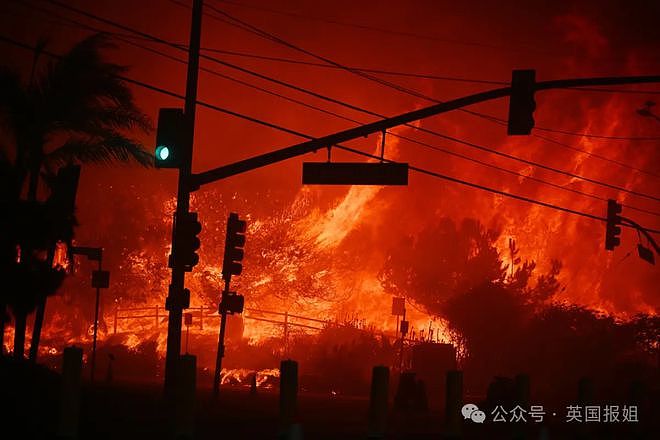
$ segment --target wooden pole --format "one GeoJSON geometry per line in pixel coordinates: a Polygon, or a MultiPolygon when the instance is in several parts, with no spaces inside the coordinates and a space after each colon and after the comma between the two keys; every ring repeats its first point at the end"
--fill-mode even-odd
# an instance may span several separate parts
{"type": "Polygon", "coordinates": [[[63,356],[61,383],[60,405],[59,412],[58,437],[63,438],[74,439],[78,437],[80,405],[81,394],[82,361],[83,349],[73,346],[64,349],[63,356]]]}
{"type": "Polygon", "coordinates": [[[368,439],[381,439],[385,438],[386,427],[387,423],[388,402],[389,388],[389,368],[385,366],[375,366],[372,371],[372,376],[368,422],[368,439]]]}
{"type": "Polygon", "coordinates": [[[463,376],[462,371],[452,370],[447,372],[446,381],[445,421],[445,431],[448,438],[455,438],[460,436],[462,426],[461,413],[463,393],[463,376]]]}
{"type": "Polygon", "coordinates": [[[288,438],[294,424],[297,413],[298,374],[298,362],[291,360],[282,360],[280,367],[280,433],[282,438],[288,438]]]}

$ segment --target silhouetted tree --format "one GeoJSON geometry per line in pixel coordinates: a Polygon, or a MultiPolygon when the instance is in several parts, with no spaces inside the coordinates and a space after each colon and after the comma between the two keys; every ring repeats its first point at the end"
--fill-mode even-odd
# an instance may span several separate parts
{"type": "Polygon", "coordinates": [[[564,289],[558,281],[562,263],[554,259],[547,273],[537,274],[535,261],[522,261],[514,241],[509,242],[508,254],[514,266],[509,268],[503,265],[494,244],[497,234],[484,231],[476,220],[463,221],[458,229],[451,220],[444,219],[434,226],[426,229],[415,239],[412,247],[405,245],[391,249],[380,276],[384,287],[422,306],[430,313],[442,316],[465,349],[463,368],[473,384],[484,388],[493,375],[512,376],[521,372],[531,373],[539,387],[549,392],[574,383],[583,375],[605,381],[621,376],[622,365],[633,365],[637,378],[657,362],[660,333],[660,318],[641,315],[630,321],[620,321],[585,307],[558,302],[555,295],[564,289]]]}
{"type": "MultiPolygon", "coordinates": [[[[147,167],[152,163],[150,154],[145,151],[139,142],[125,134],[128,130],[137,129],[145,131],[150,129],[149,119],[137,108],[130,90],[120,77],[128,68],[102,60],[100,50],[113,46],[107,37],[99,34],[85,39],[42,71],[37,68],[37,61],[44,44],[37,49],[30,79],[26,84],[17,73],[5,68],[0,69],[0,118],[2,157],[3,165],[12,169],[11,191],[3,192],[3,207],[15,207],[27,182],[27,198],[29,202],[37,202],[39,178],[43,176],[46,184],[60,166],[76,162],[105,164],[117,161],[135,161],[147,167]]],[[[13,283],[7,283],[16,290],[4,295],[15,319],[16,334],[14,345],[15,355],[22,357],[24,340],[24,324],[26,315],[37,307],[44,308],[46,296],[57,291],[62,275],[52,276],[52,258],[46,256],[44,264],[37,254],[52,254],[52,242],[45,248],[36,248],[22,242],[10,235],[3,240],[3,254],[21,268],[4,268],[18,277],[13,283]],[[48,288],[38,283],[23,284],[19,274],[27,274],[35,278],[43,279],[48,288]],[[20,265],[16,261],[16,249],[20,249],[20,265]],[[23,285],[25,289],[16,286],[23,285]]],[[[37,319],[34,330],[31,358],[35,358],[42,321],[37,319]]]]}
{"type": "Polygon", "coordinates": [[[442,314],[443,303],[455,294],[489,282],[499,283],[504,281],[506,276],[506,268],[503,264],[493,243],[498,235],[495,231],[487,230],[475,219],[465,219],[458,226],[450,218],[442,218],[437,223],[426,228],[415,237],[405,237],[399,245],[389,251],[379,277],[385,290],[401,296],[407,297],[426,308],[429,312],[437,315],[442,314]],[[411,240],[414,246],[408,246],[411,240]]]}

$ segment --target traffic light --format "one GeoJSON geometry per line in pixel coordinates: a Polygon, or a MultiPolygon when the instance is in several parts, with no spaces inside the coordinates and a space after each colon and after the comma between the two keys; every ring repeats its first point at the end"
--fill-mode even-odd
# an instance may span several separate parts
{"type": "Polygon", "coordinates": [[[243,248],[246,240],[244,235],[246,230],[246,221],[240,220],[237,213],[231,213],[228,219],[222,272],[224,280],[229,281],[232,275],[240,275],[242,271],[242,266],[241,262],[244,256],[243,248]]]}
{"type": "Polygon", "coordinates": [[[190,290],[185,288],[180,291],[175,290],[172,285],[170,285],[168,295],[166,299],[165,307],[167,311],[185,309],[189,308],[190,304],[190,290]]]}
{"type": "Polygon", "coordinates": [[[186,154],[187,144],[188,140],[185,116],[182,109],[176,108],[160,108],[159,113],[156,139],[155,160],[155,168],[179,168],[186,154]]]}
{"type": "Polygon", "coordinates": [[[201,242],[197,235],[201,232],[201,224],[198,220],[198,215],[194,212],[189,212],[180,217],[177,215],[176,224],[176,231],[174,255],[174,261],[178,264],[182,265],[186,272],[190,272],[194,266],[198,264],[200,255],[196,254],[200,247],[201,242]]]}
{"type": "Polygon", "coordinates": [[[533,116],[536,105],[534,97],[535,89],[535,70],[513,70],[512,75],[507,135],[529,135],[535,123],[533,116]]]}
{"type": "Polygon", "coordinates": [[[610,199],[608,201],[606,230],[605,245],[606,250],[614,250],[614,248],[620,244],[620,240],[619,236],[621,233],[621,229],[620,225],[622,220],[621,216],[619,215],[622,211],[622,206],[614,200],[610,199]]]}
{"type": "Polygon", "coordinates": [[[222,295],[222,299],[219,308],[219,313],[239,314],[243,312],[244,306],[244,297],[234,292],[228,292],[222,295]]]}

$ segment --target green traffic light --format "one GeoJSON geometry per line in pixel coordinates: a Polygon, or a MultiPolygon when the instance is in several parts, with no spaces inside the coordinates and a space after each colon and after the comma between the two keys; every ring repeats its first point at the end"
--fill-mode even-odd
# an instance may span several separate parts
{"type": "Polygon", "coordinates": [[[165,161],[169,157],[170,153],[169,148],[166,146],[158,146],[156,150],[156,156],[158,160],[165,161]]]}

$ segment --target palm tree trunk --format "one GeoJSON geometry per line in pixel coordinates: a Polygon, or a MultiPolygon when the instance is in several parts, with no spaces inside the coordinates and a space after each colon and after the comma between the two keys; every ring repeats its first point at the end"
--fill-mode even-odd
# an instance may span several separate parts
{"type": "MultiPolygon", "coordinates": [[[[41,292],[37,292],[38,298],[37,309],[36,307],[35,317],[29,355],[29,362],[36,363],[37,359],[40,337],[43,325],[44,318],[47,299],[46,295],[41,292]]],[[[54,255],[54,249],[48,249],[48,263],[49,267],[52,266],[54,255]]]]}
{"type": "Polygon", "coordinates": [[[46,303],[47,299],[44,295],[41,295],[38,302],[35,314],[35,321],[33,329],[32,338],[30,347],[29,358],[30,362],[36,363],[37,359],[38,351],[45,312],[46,303]]]}
{"type": "Polygon", "coordinates": [[[15,331],[14,338],[14,358],[18,360],[23,360],[24,358],[25,335],[26,329],[27,313],[23,312],[14,312],[15,331]]]}
{"type": "MultiPolygon", "coordinates": [[[[36,364],[36,361],[45,311],[46,303],[46,297],[40,292],[35,292],[38,297],[38,302],[33,329],[29,355],[29,361],[36,364]]],[[[28,201],[37,201],[37,194],[39,178],[39,172],[41,168],[41,162],[42,156],[40,151],[35,148],[33,152],[34,157],[30,174],[30,178],[28,192],[28,201]]],[[[53,250],[49,249],[48,252],[49,256],[48,261],[52,263],[53,250]]],[[[31,251],[28,258],[32,258],[31,251]]],[[[25,340],[23,338],[23,345],[25,340]]]]}

